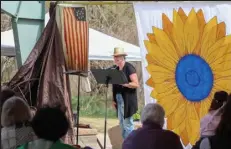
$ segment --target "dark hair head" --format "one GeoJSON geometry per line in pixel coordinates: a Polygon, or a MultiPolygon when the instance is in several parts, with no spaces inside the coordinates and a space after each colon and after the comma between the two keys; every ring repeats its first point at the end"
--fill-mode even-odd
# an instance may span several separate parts
{"type": "Polygon", "coordinates": [[[216,130],[216,135],[218,135],[220,139],[221,138],[222,138],[230,136],[231,132],[231,93],[228,97],[228,100],[224,108],[224,110],[221,116],[221,120],[216,130]]]}
{"type": "Polygon", "coordinates": [[[223,106],[224,102],[226,102],[227,101],[228,93],[224,91],[219,91],[215,93],[214,96],[213,100],[210,107],[209,111],[216,110],[223,106]]]}
{"type": "Polygon", "coordinates": [[[42,107],[44,108],[40,108],[36,113],[32,121],[32,127],[36,135],[40,138],[51,141],[56,141],[63,137],[67,132],[69,127],[69,123],[67,118],[64,112],[58,107],[42,107]]]}
{"type": "Polygon", "coordinates": [[[15,92],[9,88],[8,87],[4,87],[4,89],[3,87],[0,95],[1,104],[3,105],[4,102],[8,99],[14,96],[15,96],[15,92]]]}

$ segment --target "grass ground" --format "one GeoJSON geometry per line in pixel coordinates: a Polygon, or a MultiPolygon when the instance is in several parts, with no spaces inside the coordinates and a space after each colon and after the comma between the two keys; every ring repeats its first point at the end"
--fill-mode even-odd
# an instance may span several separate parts
{"type": "MultiPolygon", "coordinates": [[[[80,117],[79,119],[81,124],[89,124],[92,128],[97,129],[98,133],[103,133],[104,131],[104,126],[105,122],[104,118],[105,110],[105,100],[103,96],[96,95],[94,96],[81,96],[80,99],[80,117]]],[[[107,130],[115,126],[119,125],[119,122],[116,115],[116,111],[115,108],[112,107],[112,101],[109,100],[108,102],[107,115],[108,113],[107,124],[107,130]]],[[[77,102],[77,98],[73,96],[72,101],[72,108],[75,109],[76,109],[77,102]]],[[[136,114],[132,117],[135,119],[140,117],[140,116],[136,114]]]]}

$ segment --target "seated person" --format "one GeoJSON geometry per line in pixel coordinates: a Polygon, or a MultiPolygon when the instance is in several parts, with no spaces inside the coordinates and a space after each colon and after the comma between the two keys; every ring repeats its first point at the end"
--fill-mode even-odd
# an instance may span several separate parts
{"type": "MultiPolygon", "coordinates": [[[[15,92],[7,87],[8,86],[1,86],[1,90],[2,88],[0,96],[1,104],[2,106],[4,102],[11,97],[15,96],[15,92]]],[[[3,112],[1,111],[0,111],[1,113],[3,112]]],[[[1,127],[2,129],[2,124],[1,127]]],[[[1,109],[2,111],[2,108],[1,109]]]]}
{"type": "MultiPolygon", "coordinates": [[[[17,96],[15,92],[7,86],[2,86],[1,94],[0,95],[1,104],[2,106],[4,102],[8,99],[14,96],[17,96]]],[[[35,112],[36,112],[36,108],[34,107],[30,107],[30,110],[32,114],[32,118],[35,112]]]]}
{"type": "Polygon", "coordinates": [[[178,135],[171,131],[162,129],[163,126],[165,121],[164,122],[165,113],[164,109],[158,104],[154,103],[150,103],[145,106],[142,113],[141,117],[142,127],[138,129],[133,131],[125,140],[122,145],[122,149],[183,149],[182,145],[180,141],[180,137],[178,135]]]}
{"type": "Polygon", "coordinates": [[[1,104],[2,106],[4,102],[11,97],[15,96],[15,92],[7,87],[6,86],[2,86],[1,94],[0,95],[1,104]]]}
{"type": "Polygon", "coordinates": [[[2,108],[1,119],[1,125],[3,126],[1,129],[1,145],[2,149],[14,149],[18,146],[31,141],[37,138],[34,133],[32,127],[30,127],[30,125],[31,115],[29,106],[24,100],[19,97],[13,96],[5,101],[2,108]]]}
{"type": "Polygon", "coordinates": [[[213,136],[217,127],[220,122],[222,113],[223,113],[225,104],[226,104],[228,96],[228,93],[224,91],[219,91],[215,93],[211,105],[209,109],[208,114],[207,114],[201,119],[200,126],[200,136],[201,134],[200,138],[192,148],[193,149],[199,149],[200,144],[204,137],[205,138],[211,136],[213,136]]]}
{"type": "Polygon", "coordinates": [[[35,133],[38,137],[40,139],[25,144],[17,148],[20,149],[75,149],[75,148],[69,145],[65,144],[61,142],[61,138],[66,135],[67,132],[69,128],[69,123],[67,118],[64,112],[58,107],[50,108],[52,107],[45,107],[38,109],[31,123],[33,129],[35,133]]]}
{"type": "Polygon", "coordinates": [[[219,91],[214,94],[214,97],[211,104],[208,114],[203,117],[201,121],[201,138],[214,135],[215,133],[215,131],[220,121],[222,112],[224,106],[227,101],[228,95],[228,93],[224,91],[219,91]]]}
{"type": "Polygon", "coordinates": [[[215,134],[212,136],[210,136],[205,138],[201,141],[199,149],[230,149],[231,147],[231,93],[227,102],[227,103],[224,107],[224,111],[222,112],[221,119],[219,123],[217,129],[216,127],[215,134]]]}

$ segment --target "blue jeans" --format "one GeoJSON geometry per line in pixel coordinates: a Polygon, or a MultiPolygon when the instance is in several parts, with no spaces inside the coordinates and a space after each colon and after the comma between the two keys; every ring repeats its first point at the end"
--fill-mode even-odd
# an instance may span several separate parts
{"type": "Polygon", "coordinates": [[[123,98],[121,94],[116,94],[117,106],[118,112],[118,116],[120,124],[120,125],[122,132],[122,136],[124,140],[134,129],[133,117],[132,116],[128,118],[125,118],[124,120],[124,102],[123,98]]]}

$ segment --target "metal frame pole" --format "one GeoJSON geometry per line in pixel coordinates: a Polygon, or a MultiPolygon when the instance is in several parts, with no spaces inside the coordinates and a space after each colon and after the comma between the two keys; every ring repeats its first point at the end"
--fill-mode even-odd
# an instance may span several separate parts
{"type": "Polygon", "coordinates": [[[104,129],[104,149],[106,149],[106,138],[107,134],[106,136],[107,132],[107,106],[108,106],[107,102],[108,98],[107,100],[108,85],[107,86],[106,96],[105,107],[105,121],[104,126],[105,124],[104,129]]]}
{"type": "Polygon", "coordinates": [[[78,92],[77,105],[77,127],[76,125],[77,130],[76,143],[78,145],[79,131],[79,119],[80,105],[79,107],[80,103],[79,105],[80,97],[80,86],[81,82],[80,84],[81,78],[80,74],[79,76],[78,74],[78,92]]]}
{"type": "Polygon", "coordinates": [[[108,95],[107,97],[108,93],[109,80],[110,82],[111,78],[108,76],[105,83],[106,83],[106,89],[107,87],[106,94],[105,109],[105,116],[104,131],[104,149],[106,149],[106,143],[107,129],[107,109],[108,103],[107,105],[108,98],[107,100],[108,95]]]}

